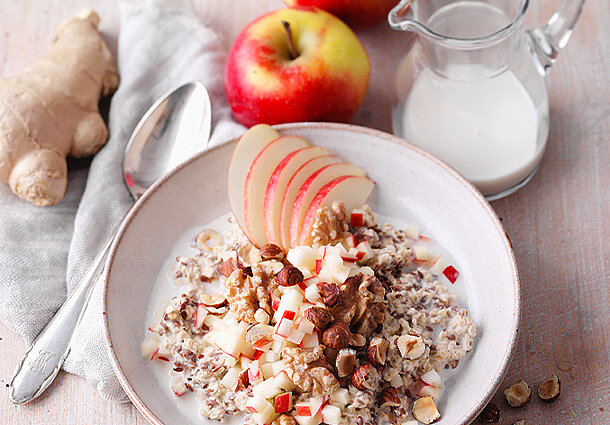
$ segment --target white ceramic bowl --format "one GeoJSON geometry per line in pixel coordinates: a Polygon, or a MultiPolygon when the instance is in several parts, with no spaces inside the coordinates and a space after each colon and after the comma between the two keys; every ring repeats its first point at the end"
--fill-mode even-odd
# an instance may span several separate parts
{"type": "MultiPolygon", "coordinates": [[[[382,132],[349,125],[318,123],[278,125],[281,133],[299,135],[362,167],[377,184],[370,203],[375,211],[417,226],[451,254],[461,274],[465,305],[479,330],[473,349],[448,381],[438,408],[443,416],[438,425],[458,425],[471,423],[498,388],[512,357],[520,316],[520,292],[517,269],[509,240],[495,213],[477,190],[446,164],[402,140],[382,132]]],[[[190,423],[163,390],[151,372],[149,360],[140,357],[139,348],[146,327],[145,312],[152,285],[175,240],[189,228],[207,223],[229,211],[226,189],[227,169],[235,143],[230,143],[193,157],[147,191],[131,211],[119,232],[110,254],[104,304],[107,345],[115,371],[128,396],[144,416],[155,425],[186,424],[190,423]]]]}

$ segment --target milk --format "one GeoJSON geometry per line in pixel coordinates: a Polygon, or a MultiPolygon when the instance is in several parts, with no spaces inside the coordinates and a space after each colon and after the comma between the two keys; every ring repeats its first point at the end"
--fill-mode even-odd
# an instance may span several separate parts
{"type": "Polygon", "coordinates": [[[486,195],[491,195],[513,187],[528,177],[535,168],[542,154],[546,137],[545,130],[539,131],[539,112],[523,85],[509,69],[490,77],[490,71],[477,63],[460,65],[449,65],[441,76],[426,67],[417,77],[408,95],[400,118],[402,134],[406,140],[419,146],[453,166],[486,195]]]}

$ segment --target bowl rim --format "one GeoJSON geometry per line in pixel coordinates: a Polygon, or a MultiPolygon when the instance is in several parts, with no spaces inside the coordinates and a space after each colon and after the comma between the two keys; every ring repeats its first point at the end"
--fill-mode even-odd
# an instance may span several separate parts
{"type": "MultiPolygon", "coordinates": [[[[501,384],[513,357],[521,319],[521,288],[518,270],[511,241],[495,211],[480,192],[458,172],[446,163],[438,158],[416,146],[398,137],[383,131],[351,124],[316,122],[305,122],[273,125],[279,131],[308,128],[350,132],[369,135],[382,140],[402,146],[424,156],[441,167],[468,189],[471,194],[480,204],[483,209],[491,218],[509,256],[515,295],[513,317],[509,343],[506,350],[502,356],[500,366],[483,396],[472,411],[461,418],[455,425],[466,425],[472,422],[489,402],[501,384]]],[[[139,396],[131,385],[124,372],[115,353],[108,325],[108,304],[109,272],[113,266],[117,249],[127,229],[142,207],[155,192],[169,181],[178,172],[191,164],[210,151],[223,147],[227,144],[235,142],[239,138],[235,138],[200,152],[182,163],[154,183],[135,203],[123,220],[116,234],[109,253],[103,277],[103,296],[102,315],[105,347],[118,380],[131,401],[142,415],[151,423],[155,425],[167,425],[154,414],[139,396]]]]}

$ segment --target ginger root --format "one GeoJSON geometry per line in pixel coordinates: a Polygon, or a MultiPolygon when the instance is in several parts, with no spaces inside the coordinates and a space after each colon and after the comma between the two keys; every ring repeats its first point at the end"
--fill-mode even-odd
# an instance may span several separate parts
{"type": "Polygon", "coordinates": [[[66,156],[82,157],[94,154],[104,145],[108,137],[108,131],[98,109],[99,98],[115,91],[119,83],[119,76],[108,48],[97,29],[99,18],[95,12],[89,10],[60,24],[50,52],[44,57],[40,58],[18,76],[0,80],[0,181],[9,184],[14,193],[35,205],[42,206],[53,205],[63,198],[67,183],[67,171],[66,156]]]}

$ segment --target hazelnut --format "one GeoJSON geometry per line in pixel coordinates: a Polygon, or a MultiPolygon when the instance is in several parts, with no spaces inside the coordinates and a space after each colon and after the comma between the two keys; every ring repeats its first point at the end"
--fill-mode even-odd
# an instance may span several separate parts
{"type": "Polygon", "coordinates": [[[493,403],[489,403],[478,416],[478,421],[483,424],[492,423],[498,423],[500,416],[500,411],[498,407],[493,403]]]}
{"type": "Polygon", "coordinates": [[[413,406],[412,413],[415,419],[425,424],[430,424],[440,419],[440,415],[433,399],[431,396],[426,396],[420,398],[416,400],[413,406]]]}
{"type": "Polygon", "coordinates": [[[338,377],[341,378],[345,377],[349,375],[353,372],[355,366],[356,360],[356,350],[348,348],[344,348],[338,352],[335,363],[338,377]]]}
{"type": "Polygon", "coordinates": [[[561,383],[557,375],[553,374],[552,376],[541,383],[538,387],[538,394],[541,399],[546,402],[552,402],[556,400],[560,395],[561,383]]]}
{"type": "Polygon", "coordinates": [[[370,372],[372,368],[371,364],[367,363],[363,363],[359,368],[357,368],[354,372],[351,378],[351,383],[357,388],[361,390],[372,389],[370,383],[367,382],[367,376],[370,372]]]}
{"type": "Polygon", "coordinates": [[[224,295],[222,294],[217,294],[213,295],[207,294],[201,294],[200,299],[201,303],[205,305],[206,307],[210,307],[217,308],[223,306],[227,301],[224,295]]]}
{"type": "Polygon", "coordinates": [[[380,395],[379,400],[380,407],[397,407],[401,405],[400,398],[398,397],[397,390],[393,387],[387,387],[383,389],[380,395]]]}
{"type": "Polygon", "coordinates": [[[377,337],[373,337],[371,341],[367,350],[367,356],[369,360],[373,365],[378,366],[384,365],[386,360],[387,350],[389,346],[389,342],[383,338],[377,337]]]}
{"type": "Polygon", "coordinates": [[[511,407],[522,407],[530,401],[531,397],[531,391],[528,385],[525,381],[521,380],[508,388],[504,390],[504,394],[507,401],[511,407]]]}
{"type": "Polygon", "coordinates": [[[414,335],[406,334],[400,336],[397,341],[397,345],[402,357],[407,359],[414,360],[420,358],[424,354],[425,350],[425,344],[421,337],[414,335]]]}
{"type": "Polygon", "coordinates": [[[332,307],[336,305],[338,301],[339,293],[339,289],[337,285],[333,283],[323,283],[320,288],[320,293],[322,297],[324,304],[330,307],[332,307]]]}
{"type": "Polygon", "coordinates": [[[356,333],[351,335],[349,345],[359,348],[364,347],[366,344],[366,337],[360,334],[356,333]]]}
{"type": "Polygon", "coordinates": [[[320,331],[324,331],[332,321],[333,317],[329,311],[325,308],[321,307],[310,307],[304,311],[304,317],[308,320],[314,325],[316,329],[320,331]]]}
{"type": "Polygon", "coordinates": [[[282,249],[278,246],[272,243],[266,243],[260,250],[261,259],[264,261],[267,260],[276,260],[281,261],[284,257],[284,253],[282,249]]]}
{"type": "Polygon", "coordinates": [[[347,347],[349,343],[351,334],[347,324],[341,321],[335,321],[323,332],[322,336],[322,340],[323,344],[330,348],[337,350],[340,350],[347,347]]]}
{"type": "Polygon", "coordinates": [[[258,323],[250,326],[246,332],[245,338],[248,343],[253,344],[263,339],[272,340],[273,336],[274,328],[271,326],[262,323],[258,323]]]}
{"type": "Polygon", "coordinates": [[[287,287],[294,286],[299,284],[303,282],[304,278],[302,273],[297,267],[291,266],[286,266],[277,274],[276,279],[279,285],[287,287]]]}
{"type": "Polygon", "coordinates": [[[287,414],[282,414],[273,422],[279,425],[298,425],[298,422],[291,416],[287,414]]]}

